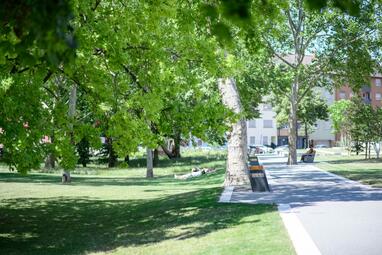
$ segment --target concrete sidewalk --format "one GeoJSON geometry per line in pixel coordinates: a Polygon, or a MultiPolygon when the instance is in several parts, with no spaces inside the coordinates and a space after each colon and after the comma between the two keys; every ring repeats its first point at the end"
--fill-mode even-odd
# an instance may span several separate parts
{"type": "MultiPolygon", "coordinates": [[[[378,255],[382,254],[382,190],[369,187],[329,173],[319,169],[312,164],[301,164],[297,166],[286,166],[285,158],[260,158],[260,162],[264,165],[272,192],[266,193],[254,193],[247,189],[234,188],[230,197],[230,202],[245,203],[261,203],[276,204],[289,207],[301,225],[318,249],[320,254],[327,255],[378,255]]],[[[304,252],[300,250],[297,254],[305,254],[309,255],[313,252],[304,252]]],[[[291,228],[297,224],[293,223],[291,228]]],[[[289,234],[292,229],[288,229],[289,234]]]]}

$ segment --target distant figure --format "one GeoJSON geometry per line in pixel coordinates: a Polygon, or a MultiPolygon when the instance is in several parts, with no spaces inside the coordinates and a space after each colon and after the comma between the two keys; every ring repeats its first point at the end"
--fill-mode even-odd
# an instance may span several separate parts
{"type": "Polygon", "coordinates": [[[304,162],[304,158],[308,156],[313,155],[315,154],[315,150],[314,150],[312,145],[310,145],[309,150],[305,153],[302,155],[301,160],[302,161],[304,162]]]}

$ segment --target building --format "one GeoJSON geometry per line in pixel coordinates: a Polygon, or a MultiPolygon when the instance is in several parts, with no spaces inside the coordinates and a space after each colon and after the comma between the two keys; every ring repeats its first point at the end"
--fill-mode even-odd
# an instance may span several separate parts
{"type": "MultiPolygon", "coordinates": [[[[382,107],[382,74],[373,74],[370,78],[370,84],[365,84],[361,89],[359,93],[363,99],[364,103],[370,104],[374,107],[382,107]]],[[[346,85],[335,91],[335,100],[337,101],[343,99],[349,99],[354,96],[354,93],[351,88],[347,85],[346,85]]]]}
{"type": "MultiPolygon", "coordinates": [[[[358,93],[359,93],[362,98],[364,103],[372,105],[374,107],[382,107],[382,74],[377,73],[370,76],[370,83],[363,86],[358,93]]],[[[351,99],[354,96],[355,92],[350,88],[348,84],[343,86],[335,91],[335,101],[351,99]]],[[[341,139],[339,134],[336,134],[335,141],[336,139],[336,143],[339,143],[341,139]]]]}
{"type": "Polygon", "coordinates": [[[276,145],[278,144],[277,135],[276,114],[272,109],[271,104],[259,104],[260,119],[256,119],[248,120],[247,123],[247,127],[248,145],[271,145],[272,143],[276,145]]]}
{"type": "MultiPolygon", "coordinates": [[[[308,135],[308,140],[313,142],[314,145],[324,145],[328,147],[331,147],[335,145],[335,136],[332,132],[332,125],[330,120],[326,121],[320,119],[315,125],[313,132],[310,129],[308,135]]],[[[334,103],[335,99],[334,94],[327,90],[323,88],[315,88],[316,93],[320,94],[322,99],[323,98],[326,102],[328,106],[334,103]]],[[[278,145],[284,145],[288,144],[288,138],[289,134],[288,125],[278,128],[278,145]]],[[[297,144],[297,148],[305,148],[306,142],[305,132],[305,128],[303,124],[298,123],[298,131],[297,144]]]]}

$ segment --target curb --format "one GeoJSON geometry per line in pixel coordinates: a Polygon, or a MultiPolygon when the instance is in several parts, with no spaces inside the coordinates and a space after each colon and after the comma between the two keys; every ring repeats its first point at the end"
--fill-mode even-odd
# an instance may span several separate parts
{"type": "Polygon", "coordinates": [[[283,221],[284,225],[287,230],[294,247],[297,255],[321,255],[321,253],[305,229],[303,225],[296,215],[293,211],[289,204],[279,204],[278,207],[279,214],[283,221]]]}

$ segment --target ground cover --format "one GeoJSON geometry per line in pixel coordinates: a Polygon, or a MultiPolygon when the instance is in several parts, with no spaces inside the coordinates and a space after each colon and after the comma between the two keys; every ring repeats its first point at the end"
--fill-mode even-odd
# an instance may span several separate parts
{"type": "Polygon", "coordinates": [[[364,159],[364,155],[347,155],[349,156],[341,155],[317,155],[317,166],[322,169],[345,177],[354,180],[359,181],[365,184],[370,185],[374,187],[382,187],[382,159],[364,159]]]}
{"type": "Polygon", "coordinates": [[[275,207],[271,205],[246,205],[217,203],[224,177],[225,152],[202,151],[198,153],[190,152],[182,159],[177,161],[161,160],[161,166],[154,170],[156,177],[152,180],[145,179],[144,161],[140,159],[132,160],[130,168],[125,169],[117,168],[109,170],[95,165],[85,169],[79,167],[73,175],[73,182],[69,185],[60,184],[60,173],[46,173],[34,172],[24,177],[12,172],[3,167],[0,172],[0,245],[2,254],[187,254],[294,254],[293,248],[275,207]],[[193,166],[217,168],[217,173],[185,181],[173,179],[173,174],[188,173],[193,166]]]}

